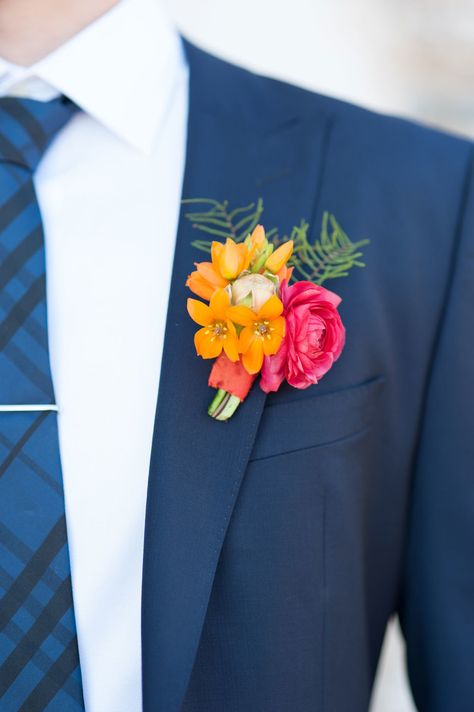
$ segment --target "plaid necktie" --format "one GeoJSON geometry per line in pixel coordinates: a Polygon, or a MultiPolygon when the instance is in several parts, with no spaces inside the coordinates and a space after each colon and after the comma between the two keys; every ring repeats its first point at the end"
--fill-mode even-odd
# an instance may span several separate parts
{"type": "Polygon", "coordinates": [[[33,182],[33,174],[48,146],[77,108],[62,97],[46,103],[26,99],[2,98],[0,102],[0,711],[5,712],[78,712],[84,708],[72,595],[58,435],[48,351],[43,228],[33,182]]]}

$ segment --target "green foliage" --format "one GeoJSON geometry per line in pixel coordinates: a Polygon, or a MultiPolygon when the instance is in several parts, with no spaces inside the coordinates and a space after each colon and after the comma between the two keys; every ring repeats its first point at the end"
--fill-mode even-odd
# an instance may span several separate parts
{"type": "MultiPolygon", "coordinates": [[[[266,230],[266,236],[276,247],[289,239],[294,240],[294,249],[289,265],[294,267],[292,281],[307,280],[319,285],[328,280],[347,276],[352,267],[364,267],[361,248],[370,242],[366,239],[353,243],[332,214],[324,211],[320,236],[313,241],[308,237],[309,225],[305,220],[293,228],[290,235],[280,237],[276,228],[266,230]]],[[[212,239],[197,239],[192,243],[195,248],[210,254],[212,240],[224,240],[229,236],[237,242],[242,242],[261,221],[263,210],[263,203],[262,199],[243,207],[230,210],[228,201],[220,202],[215,199],[184,199],[183,204],[207,206],[204,210],[185,213],[186,217],[192,224],[195,229],[210,235],[212,239]]]]}
{"type": "MultiPolygon", "coordinates": [[[[360,248],[368,244],[369,240],[365,239],[357,242],[352,242],[332,214],[324,211],[320,237],[312,242],[308,237],[309,224],[303,220],[299,226],[294,227],[290,237],[294,242],[294,251],[289,263],[294,269],[293,277],[297,280],[303,279],[321,285],[328,280],[348,276],[351,267],[364,267],[365,263],[360,260],[363,254],[360,248]]],[[[288,239],[283,237],[277,244],[288,239]]]]}
{"type": "Polygon", "coordinates": [[[212,236],[211,240],[197,239],[191,244],[198,249],[210,253],[212,240],[226,240],[229,236],[236,242],[242,242],[253,230],[259,223],[263,210],[263,202],[260,197],[256,203],[251,203],[246,206],[230,210],[228,201],[220,202],[216,200],[196,198],[182,200],[183,205],[209,206],[204,210],[185,213],[186,218],[190,221],[195,229],[212,236]]]}

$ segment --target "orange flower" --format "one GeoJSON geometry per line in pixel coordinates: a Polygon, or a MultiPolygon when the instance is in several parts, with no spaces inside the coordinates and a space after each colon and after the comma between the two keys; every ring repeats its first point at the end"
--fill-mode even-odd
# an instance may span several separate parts
{"type": "Polygon", "coordinates": [[[194,293],[208,301],[217,289],[226,287],[229,282],[233,280],[249,266],[251,252],[245,243],[236,243],[229,237],[225,244],[216,241],[212,242],[211,253],[212,262],[195,263],[196,270],[189,275],[186,284],[194,293]]]}
{"type": "Polygon", "coordinates": [[[249,250],[245,243],[236,243],[229,237],[224,244],[217,242],[213,242],[212,247],[212,259],[220,274],[223,278],[230,281],[235,279],[240,273],[248,267],[249,261],[249,250]]]}
{"type": "Polygon", "coordinates": [[[189,275],[186,284],[194,293],[206,300],[209,301],[213,293],[218,289],[227,286],[228,280],[224,279],[216,268],[212,262],[202,262],[200,263],[194,263],[197,269],[189,275]]]}
{"type": "Polygon", "coordinates": [[[278,350],[285,333],[285,318],[281,316],[283,309],[283,304],[277,296],[273,295],[265,303],[257,313],[244,306],[234,306],[227,309],[227,314],[234,322],[243,326],[239,340],[239,348],[242,355],[242,363],[249,374],[256,374],[262,369],[264,356],[274,355],[278,350]]]}
{"type": "Polygon", "coordinates": [[[268,244],[263,226],[257,225],[253,231],[244,242],[237,243],[229,237],[224,244],[216,241],[212,242],[211,251],[211,262],[195,263],[196,269],[188,277],[186,284],[196,295],[208,301],[217,289],[224,288],[247,270],[254,272],[263,272],[263,267],[274,274],[285,273],[285,266],[292,253],[293,247],[293,241],[285,242],[271,254],[272,246],[268,244]]]}
{"type": "Polygon", "coordinates": [[[230,304],[230,299],[225,289],[217,289],[211,297],[209,306],[195,299],[189,298],[187,302],[188,312],[192,319],[202,327],[195,335],[194,340],[197,353],[205,359],[215,358],[220,355],[223,349],[230,361],[235,361],[239,360],[238,339],[235,327],[227,314],[230,304]]]}
{"type": "Polygon", "coordinates": [[[281,245],[270,255],[265,264],[265,268],[276,275],[290,258],[293,251],[293,241],[289,240],[281,245]]]}

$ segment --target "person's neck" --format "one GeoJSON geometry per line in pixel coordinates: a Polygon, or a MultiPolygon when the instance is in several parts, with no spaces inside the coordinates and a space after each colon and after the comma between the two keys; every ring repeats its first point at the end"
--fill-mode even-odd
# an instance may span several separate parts
{"type": "Polygon", "coordinates": [[[62,0],[0,0],[0,56],[13,63],[24,66],[33,64],[57,48],[113,7],[120,0],[62,0]]]}

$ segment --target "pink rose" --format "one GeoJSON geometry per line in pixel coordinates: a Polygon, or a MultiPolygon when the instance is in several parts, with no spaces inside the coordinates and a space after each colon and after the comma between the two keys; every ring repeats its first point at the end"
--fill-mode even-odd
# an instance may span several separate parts
{"type": "Polygon", "coordinates": [[[277,391],[284,379],[293,387],[303,389],[317,383],[322,376],[328,371],[341,354],[345,341],[345,330],[337,309],[341,301],[340,297],[331,291],[307,281],[301,281],[290,286],[283,280],[280,291],[280,297],[284,306],[284,315],[286,322],[286,334],[276,355],[266,357],[262,368],[260,386],[266,392],[277,391]]]}

